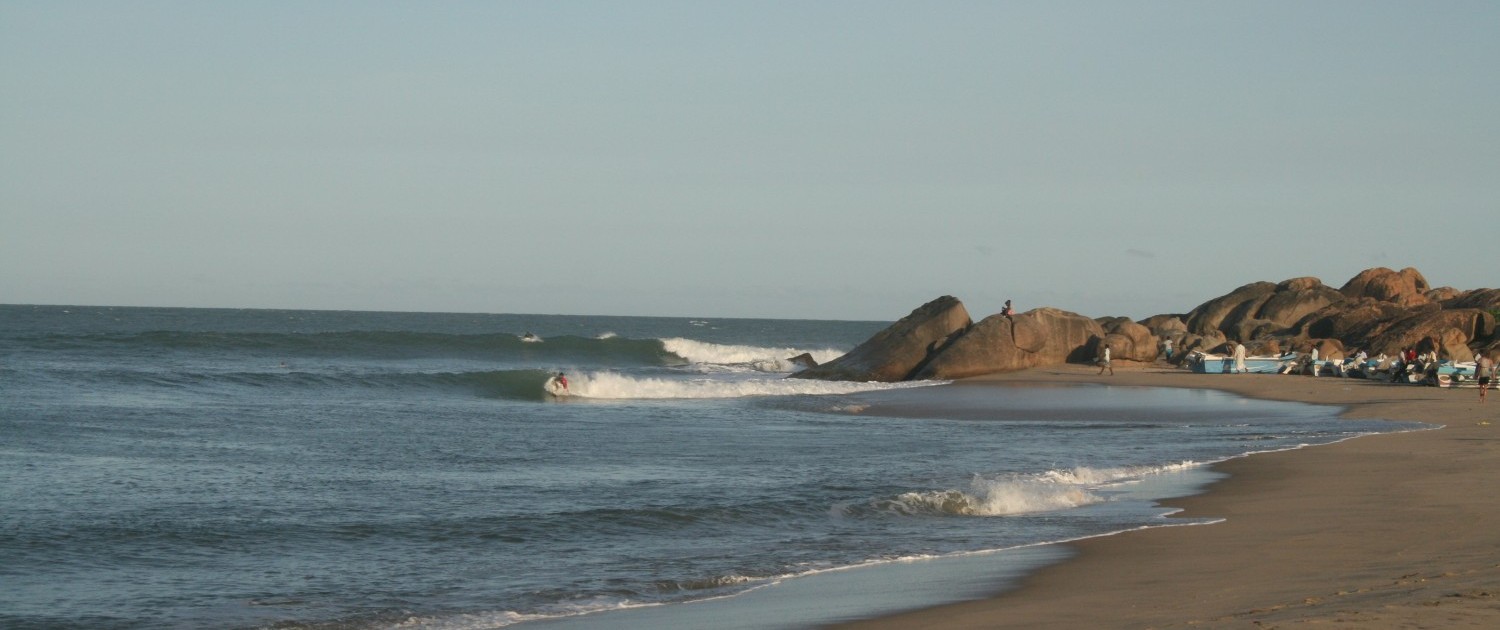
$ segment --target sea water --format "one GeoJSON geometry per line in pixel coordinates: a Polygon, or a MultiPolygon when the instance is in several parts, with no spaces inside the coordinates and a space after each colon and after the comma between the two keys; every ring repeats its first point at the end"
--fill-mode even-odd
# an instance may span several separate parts
{"type": "Polygon", "coordinates": [[[0,627],[189,628],[801,627],[981,594],[1061,552],[1044,544],[1172,523],[1154,500],[1193,491],[1207,479],[1203,464],[1254,452],[1298,447],[1408,426],[1338,420],[1334,408],[1247,400],[1216,392],[1114,387],[1010,387],[932,382],[891,384],[788,379],[801,352],[830,361],[884,327],[887,322],[22,306],[0,306],[0,627]],[[567,374],[573,395],[554,399],[542,386],[557,371],[567,374]]]}

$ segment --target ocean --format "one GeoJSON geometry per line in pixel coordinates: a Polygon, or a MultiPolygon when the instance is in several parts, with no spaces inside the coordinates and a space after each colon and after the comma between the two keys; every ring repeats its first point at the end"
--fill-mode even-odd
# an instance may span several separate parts
{"type": "Polygon", "coordinates": [[[1166,518],[1158,499],[1195,492],[1214,478],[1206,464],[1255,452],[1294,448],[1411,426],[1336,419],[1337,408],[1247,400],[1219,392],[1102,386],[1020,387],[965,383],[857,383],[786,379],[803,351],[824,362],[854,347],[890,322],[697,318],[300,311],[0,305],[0,628],[68,628],[799,628],[987,593],[1066,552],[1048,543],[1197,521],[1166,518]],[[553,398],[542,386],[557,371],[568,375],[572,396],[553,398]]]}

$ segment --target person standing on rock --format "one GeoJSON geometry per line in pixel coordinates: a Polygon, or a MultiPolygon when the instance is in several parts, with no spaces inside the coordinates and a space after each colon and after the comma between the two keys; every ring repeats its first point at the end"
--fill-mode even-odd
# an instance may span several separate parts
{"type": "Polygon", "coordinates": [[[1013,319],[1014,312],[1012,306],[1011,300],[1007,299],[1004,304],[1004,308],[1002,309],[1001,314],[1007,318],[1013,319]]]}
{"type": "Polygon", "coordinates": [[[1107,368],[1111,376],[1114,374],[1111,363],[1111,349],[1108,344],[1104,344],[1099,360],[1099,363],[1101,367],[1099,374],[1102,375],[1107,368]]]}
{"type": "Polygon", "coordinates": [[[1485,353],[1480,353],[1476,358],[1475,362],[1476,366],[1475,372],[1478,380],[1480,402],[1485,403],[1487,391],[1495,372],[1495,363],[1485,353]]]}

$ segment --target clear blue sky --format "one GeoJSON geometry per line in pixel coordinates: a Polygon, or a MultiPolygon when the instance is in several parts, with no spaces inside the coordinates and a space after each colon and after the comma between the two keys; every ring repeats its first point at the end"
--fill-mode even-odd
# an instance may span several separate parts
{"type": "Polygon", "coordinates": [[[1182,312],[1247,282],[1315,275],[1336,288],[1365,267],[1418,267],[1435,286],[1500,287],[1500,2],[874,2],[308,2],[0,1],[0,303],[32,303],[860,319],[895,319],[939,294],[961,297],[976,317],[996,312],[1007,297],[1023,310],[1046,304],[1095,316],[1182,312]]]}

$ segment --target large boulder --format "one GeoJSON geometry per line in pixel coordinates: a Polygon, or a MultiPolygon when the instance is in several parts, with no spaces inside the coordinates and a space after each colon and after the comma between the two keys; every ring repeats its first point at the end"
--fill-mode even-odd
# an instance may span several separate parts
{"type": "Polygon", "coordinates": [[[1247,284],[1228,294],[1204,303],[1187,315],[1188,331],[1201,335],[1217,331],[1232,340],[1246,341],[1292,328],[1300,321],[1309,315],[1346,299],[1342,293],[1327,286],[1314,276],[1288,279],[1278,284],[1263,282],[1247,284]]]}
{"type": "Polygon", "coordinates": [[[1477,289],[1466,292],[1462,292],[1443,302],[1442,306],[1447,309],[1460,308],[1471,308],[1484,310],[1492,312],[1500,311],[1500,289],[1477,289]]]}
{"type": "Polygon", "coordinates": [[[1234,322],[1231,327],[1226,323],[1227,329],[1225,333],[1226,338],[1247,342],[1281,331],[1286,327],[1276,322],[1264,319],[1254,318],[1247,318],[1234,322]]]}
{"type": "Polygon", "coordinates": [[[1223,334],[1217,331],[1212,331],[1202,335],[1187,333],[1174,341],[1174,357],[1183,357],[1194,351],[1203,351],[1207,352],[1226,343],[1227,339],[1223,334]]]}
{"type": "Polygon", "coordinates": [[[1344,345],[1338,339],[1311,339],[1307,341],[1309,349],[1317,349],[1320,360],[1340,360],[1346,357],[1344,345]]]}
{"type": "Polygon", "coordinates": [[[1325,285],[1318,278],[1304,277],[1285,281],[1277,285],[1277,290],[1258,310],[1254,315],[1254,319],[1267,321],[1282,329],[1289,328],[1306,316],[1330,305],[1345,301],[1345,296],[1339,291],[1325,285]]]}
{"type": "Polygon", "coordinates": [[[1446,303],[1457,299],[1466,293],[1452,287],[1440,287],[1428,290],[1425,295],[1429,302],[1444,303],[1444,308],[1450,308],[1446,303]]]}
{"type": "Polygon", "coordinates": [[[1275,294],[1278,285],[1268,282],[1256,282],[1241,286],[1228,294],[1204,303],[1191,311],[1186,317],[1186,324],[1189,332],[1199,335],[1217,334],[1227,332],[1222,326],[1225,320],[1233,316],[1237,319],[1242,319],[1247,313],[1252,314],[1275,294]]]}
{"type": "Polygon", "coordinates": [[[1366,297],[1381,301],[1390,302],[1405,306],[1417,306],[1432,302],[1425,294],[1431,288],[1420,272],[1413,268],[1406,268],[1399,272],[1382,267],[1365,270],[1346,283],[1339,291],[1349,298],[1354,299],[1366,297]]]}
{"type": "Polygon", "coordinates": [[[1313,338],[1338,338],[1348,345],[1357,346],[1363,342],[1382,333],[1396,322],[1413,314],[1412,310],[1394,303],[1381,301],[1370,298],[1357,298],[1326,307],[1304,319],[1296,332],[1313,338]]]}
{"type": "Polygon", "coordinates": [[[1038,366],[1059,364],[1069,361],[1086,361],[1092,356],[1091,346],[1105,333],[1098,323],[1084,316],[1052,308],[1040,308],[1012,317],[993,315],[979,322],[933,357],[912,376],[916,379],[953,379],[992,373],[1020,370],[1038,366]]]}
{"type": "Polygon", "coordinates": [[[916,369],[973,323],[963,304],[955,297],[943,296],[919,307],[905,317],[883,330],[841,357],[791,375],[795,377],[827,380],[895,382],[908,379],[916,369]]]}
{"type": "Polygon", "coordinates": [[[1159,337],[1167,337],[1179,333],[1187,333],[1188,329],[1183,315],[1177,314],[1159,314],[1137,322],[1146,327],[1155,335],[1159,337]]]}
{"type": "Polygon", "coordinates": [[[1442,357],[1460,361],[1472,360],[1469,344],[1487,337],[1483,332],[1487,330],[1493,331],[1495,325],[1493,316],[1487,312],[1476,309],[1462,309],[1444,310],[1428,307],[1396,322],[1380,334],[1370,339],[1368,352],[1372,354],[1394,354],[1406,348],[1418,348],[1422,350],[1437,349],[1442,357]]]}
{"type": "Polygon", "coordinates": [[[1116,321],[1105,327],[1103,342],[1110,346],[1112,359],[1146,362],[1155,361],[1161,352],[1159,338],[1153,334],[1149,328],[1128,319],[1116,321]]]}
{"type": "Polygon", "coordinates": [[[1474,341],[1481,346],[1490,341],[1500,342],[1500,315],[1500,289],[1478,289],[1461,293],[1443,304],[1444,309],[1474,309],[1482,312],[1474,334],[1474,341]]]}

